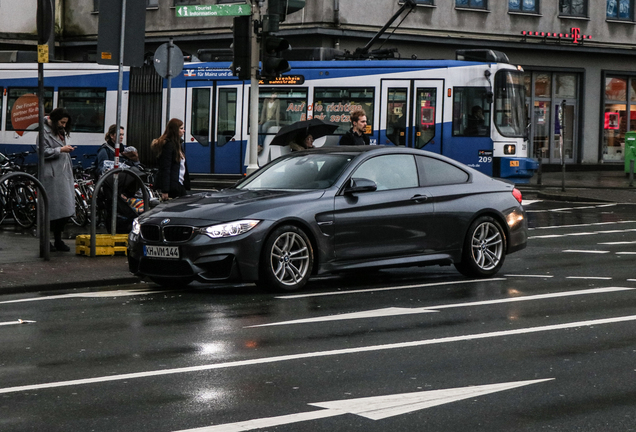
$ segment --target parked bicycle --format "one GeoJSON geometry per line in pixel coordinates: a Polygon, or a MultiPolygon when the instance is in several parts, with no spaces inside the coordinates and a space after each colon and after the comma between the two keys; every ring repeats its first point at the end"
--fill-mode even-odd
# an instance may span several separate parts
{"type": "MultiPolygon", "coordinates": [[[[17,224],[23,228],[30,228],[37,222],[37,189],[33,183],[27,179],[14,178],[5,181],[0,184],[0,224],[10,215],[17,224]]],[[[6,155],[0,154],[0,177],[12,172],[25,172],[21,166],[26,156],[32,152],[23,152],[6,155]]]]}

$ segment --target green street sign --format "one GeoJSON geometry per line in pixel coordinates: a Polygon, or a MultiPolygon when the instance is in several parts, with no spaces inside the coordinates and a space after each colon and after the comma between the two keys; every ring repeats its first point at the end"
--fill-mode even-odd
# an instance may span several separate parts
{"type": "Polygon", "coordinates": [[[251,6],[246,4],[230,4],[226,5],[196,5],[178,6],[175,8],[176,12],[176,17],[198,17],[221,16],[240,16],[251,15],[251,6]]]}

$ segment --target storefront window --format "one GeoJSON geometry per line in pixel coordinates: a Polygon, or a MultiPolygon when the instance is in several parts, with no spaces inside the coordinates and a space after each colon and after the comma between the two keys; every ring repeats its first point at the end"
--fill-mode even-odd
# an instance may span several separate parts
{"type": "Polygon", "coordinates": [[[534,92],[535,97],[551,97],[551,74],[540,73],[536,76],[535,83],[535,94],[534,92]]]}
{"type": "Polygon", "coordinates": [[[526,104],[530,123],[529,138],[531,153],[533,157],[542,159],[542,163],[551,164],[560,164],[562,154],[566,163],[575,163],[577,155],[577,140],[579,103],[578,98],[580,75],[575,73],[557,73],[536,71],[524,73],[524,82],[526,89],[526,104]],[[564,129],[558,116],[560,107],[565,101],[564,122],[564,129]],[[561,139],[564,144],[561,148],[561,139]]]}
{"type": "Polygon", "coordinates": [[[605,94],[604,109],[602,121],[603,129],[603,142],[602,157],[603,161],[612,162],[622,162],[624,159],[624,153],[625,133],[628,131],[636,130],[636,78],[621,76],[607,76],[605,79],[605,94]]]}
{"type": "Polygon", "coordinates": [[[573,74],[555,74],[555,96],[559,98],[572,98],[576,97],[576,76],[573,74]]]}
{"type": "Polygon", "coordinates": [[[626,101],[627,87],[627,78],[612,78],[608,77],[605,81],[605,96],[606,100],[617,101],[626,101]]]}

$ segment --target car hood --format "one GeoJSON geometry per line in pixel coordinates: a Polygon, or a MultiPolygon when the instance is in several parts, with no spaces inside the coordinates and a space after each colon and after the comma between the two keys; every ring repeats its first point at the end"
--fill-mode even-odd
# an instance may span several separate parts
{"type": "Polygon", "coordinates": [[[212,222],[220,222],[236,220],[245,218],[264,219],[271,218],[274,210],[279,216],[281,207],[292,204],[296,206],[305,202],[317,200],[325,194],[325,190],[244,190],[229,188],[216,192],[204,192],[186,196],[161,204],[142,216],[142,221],[151,218],[166,218],[196,220],[204,220],[206,224],[212,222]]]}

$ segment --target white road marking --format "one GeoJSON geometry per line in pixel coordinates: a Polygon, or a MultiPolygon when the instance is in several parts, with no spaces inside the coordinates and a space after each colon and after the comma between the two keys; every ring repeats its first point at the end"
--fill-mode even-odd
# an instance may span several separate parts
{"type": "Polygon", "coordinates": [[[542,202],[544,200],[522,200],[522,206],[524,206],[524,207],[538,202],[542,202]]]}
{"type": "Polygon", "coordinates": [[[540,230],[556,229],[569,228],[575,228],[595,226],[600,226],[621,224],[636,223],[636,220],[631,221],[619,221],[596,223],[582,224],[560,225],[555,225],[529,228],[529,231],[540,230]]]}
{"type": "Polygon", "coordinates": [[[324,410],[251,420],[183,430],[177,432],[238,432],[277,426],[349,414],[361,416],[371,420],[379,420],[441,405],[530,385],[554,380],[554,378],[522,381],[426,391],[351,399],[312,403],[307,405],[324,408],[324,410]]]}
{"type": "Polygon", "coordinates": [[[479,306],[549,299],[582,295],[586,295],[607,293],[634,290],[634,288],[622,287],[606,287],[581,290],[559,292],[553,293],[491,300],[434,306],[418,308],[404,308],[394,307],[365,311],[294,320],[265,324],[249,326],[243,328],[251,328],[286,325],[346,320],[405,315],[436,312],[443,309],[447,309],[479,306]]]}
{"type": "Polygon", "coordinates": [[[636,229],[626,229],[624,230],[612,230],[598,231],[586,232],[574,233],[558,234],[535,236],[529,236],[528,239],[537,239],[554,238],[558,238],[580,236],[584,236],[604,234],[611,234],[631,232],[636,232],[636,229]]]}
{"type": "Polygon", "coordinates": [[[123,374],[48,383],[19,386],[4,388],[0,388],[0,394],[12,393],[37,390],[109,382],[129,380],[149,377],[232,368],[246,366],[269,364],[287,361],[352,354],[410,348],[466,341],[471,341],[552,331],[636,321],[636,315],[564,323],[559,324],[475,334],[464,335],[380,345],[375,345],[315,352],[311,352],[272,357],[261,358],[195,366],[123,374]]]}
{"type": "Polygon", "coordinates": [[[611,277],[595,277],[577,276],[567,276],[566,279],[579,279],[602,280],[610,280],[613,278],[611,277]]]}
{"type": "Polygon", "coordinates": [[[491,278],[489,279],[483,279],[454,281],[446,282],[422,284],[391,287],[374,288],[359,290],[335,291],[323,293],[304,294],[281,296],[274,297],[280,299],[292,299],[314,297],[337,295],[344,295],[361,293],[374,292],[409,289],[425,287],[429,287],[450,285],[476,283],[482,282],[501,281],[507,280],[504,278],[491,278]]]}
{"type": "Polygon", "coordinates": [[[611,252],[609,251],[589,250],[564,250],[561,252],[568,253],[576,253],[595,254],[606,254],[611,252]]]}
{"type": "Polygon", "coordinates": [[[616,252],[617,255],[636,255],[636,252],[622,251],[624,252],[616,252]]]}
{"type": "Polygon", "coordinates": [[[555,276],[553,275],[524,275],[508,274],[503,275],[506,277],[516,277],[535,278],[552,278],[555,276]]]}
{"type": "Polygon", "coordinates": [[[602,242],[596,244],[603,245],[623,245],[636,244],[636,241],[621,241],[617,242],[602,242]]]}
{"type": "Polygon", "coordinates": [[[570,207],[553,209],[533,210],[527,210],[526,212],[538,213],[559,212],[587,209],[599,208],[603,208],[608,207],[615,206],[618,204],[612,203],[608,204],[598,205],[591,205],[576,207],[570,207]]]}
{"type": "Polygon", "coordinates": [[[147,295],[165,292],[169,292],[165,290],[156,291],[158,290],[134,289],[129,290],[99,291],[95,292],[77,293],[29,298],[23,299],[4,301],[0,302],[0,304],[17,303],[23,302],[38,301],[62,299],[75,298],[102,298],[119,297],[143,295],[147,295]]]}
{"type": "Polygon", "coordinates": [[[0,321],[0,326],[15,325],[32,323],[36,323],[36,321],[18,319],[17,321],[1,322],[0,321]]]}

